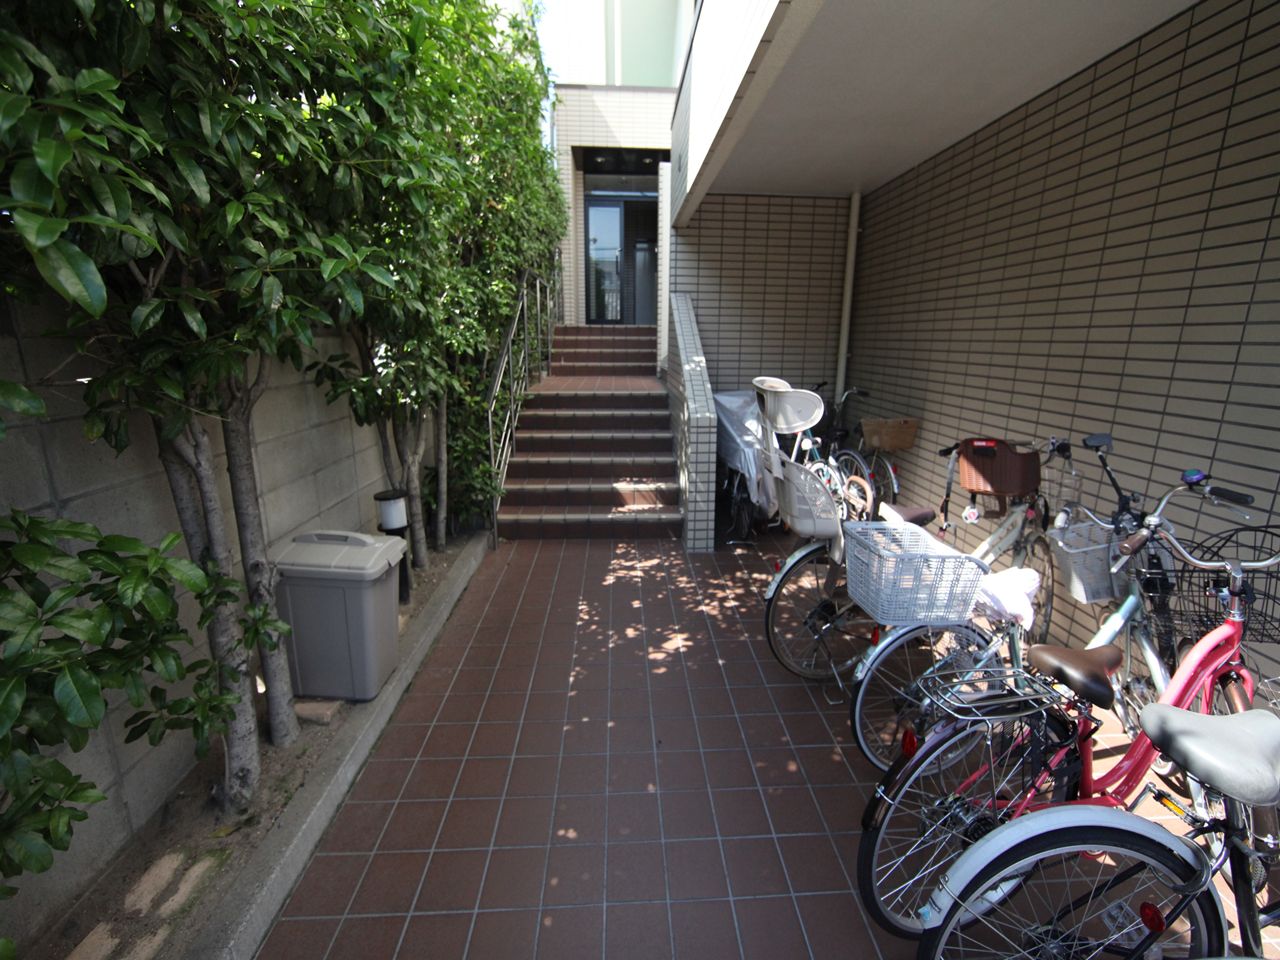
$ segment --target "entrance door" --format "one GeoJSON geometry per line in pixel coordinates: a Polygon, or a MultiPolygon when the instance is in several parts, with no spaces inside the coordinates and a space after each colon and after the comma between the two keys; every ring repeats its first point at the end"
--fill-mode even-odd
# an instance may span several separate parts
{"type": "Polygon", "coordinates": [[[657,276],[656,254],[657,234],[657,205],[655,200],[608,198],[588,195],[586,202],[587,323],[596,324],[656,324],[657,276]]]}

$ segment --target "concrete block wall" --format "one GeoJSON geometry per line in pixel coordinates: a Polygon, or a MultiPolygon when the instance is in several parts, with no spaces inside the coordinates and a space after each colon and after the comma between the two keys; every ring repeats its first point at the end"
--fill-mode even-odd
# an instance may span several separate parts
{"type": "Polygon", "coordinates": [[[586,323],[584,290],[584,188],[582,171],[575,168],[572,149],[579,147],[671,149],[671,117],[675,93],[671,89],[572,85],[557,85],[554,117],[556,158],[560,184],[566,198],[568,210],[568,229],[561,245],[562,260],[564,323],[581,325],[586,323]]]}
{"type": "Polygon", "coordinates": [[[671,320],[673,331],[668,380],[677,468],[685,517],[684,545],[690,552],[706,552],[714,549],[716,450],[717,417],[707,372],[707,362],[701,346],[696,318],[688,294],[676,294],[671,300],[671,320]]]}
{"type": "MultiPolygon", "coordinates": [[[[1127,486],[1159,495],[1186,466],[1207,469],[1224,484],[1248,488],[1259,500],[1258,522],[1267,522],[1280,494],[1280,215],[1280,4],[1250,0],[1206,0],[863,198],[850,357],[850,381],[872,390],[871,411],[922,417],[923,427],[915,449],[899,458],[905,501],[936,504],[942,496],[944,466],[934,450],[968,434],[1044,439],[1109,430],[1116,438],[1115,464],[1127,486]]],[[[1100,484],[1100,470],[1081,455],[1086,497],[1103,507],[1112,501],[1100,484]]],[[[1187,533],[1240,522],[1181,511],[1171,514],[1187,533]]],[[[1088,635],[1096,623],[1090,612],[1061,606],[1077,636],[1088,635]]]]}
{"type": "MultiPolygon", "coordinates": [[[[91,522],[106,532],[127,534],[154,543],[179,526],[149,421],[143,416],[130,421],[132,445],[118,456],[102,442],[91,444],[83,437],[81,387],[75,380],[94,372],[89,361],[74,356],[70,343],[42,335],[57,322],[59,304],[40,309],[0,299],[0,379],[31,384],[52,374],[59,385],[39,388],[49,414],[39,419],[5,416],[9,434],[0,443],[0,511],[15,509],[91,522]]],[[[277,366],[255,412],[256,462],[269,541],[278,544],[306,527],[374,531],[377,520],[372,494],[385,486],[375,433],[354,425],[345,402],[330,406],[310,380],[291,368],[277,366]]],[[[124,744],[124,720],[134,711],[123,698],[113,697],[107,720],[84,751],[60,759],[104,790],[108,800],[91,808],[88,820],[77,826],[70,851],[58,855],[50,872],[20,878],[18,898],[0,903],[0,931],[22,940],[60,914],[164,802],[195,762],[191,739],[173,732],[155,749],[142,740],[124,744]]],[[[321,338],[316,349],[327,355],[343,350],[340,340],[321,338]]],[[[220,430],[210,423],[220,471],[223,467],[220,430]]],[[[200,635],[187,659],[208,655],[200,635]]],[[[224,476],[223,502],[230,514],[230,494],[224,476]]],[[[189,622],[194,626],[194,604],[188,603],[189,622]]]]}
{"type": "Polygon", "coordinates": [[[827,395],[834,387],[848,224],[848,200],[844,198],[708,195],[687,227],[672,232],[671,290],[690,295],[714,390],[746,389],[757,375],[779,376],[802,388],[828,380],[827,395]]]}

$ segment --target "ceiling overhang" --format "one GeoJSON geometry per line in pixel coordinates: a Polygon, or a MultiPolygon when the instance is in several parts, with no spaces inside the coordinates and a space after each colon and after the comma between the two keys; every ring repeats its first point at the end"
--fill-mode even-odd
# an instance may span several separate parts
{"type": "MultiPolygon", "coordinates": [[[[1058,84],[1186,9],[1188,0],[952,0],[824,0],[815,12],[809,3],[794,0],[788,18],[809,6],[800,35],[787,51],[765,50],[760,69],[743,87],[740,108],[727,119],[688,199],[695,205],[705,193],[844,195],[870,191],[1058,84]]],[[[683,222],[694,212],[686,202],[680,211],[683,222]]]]}

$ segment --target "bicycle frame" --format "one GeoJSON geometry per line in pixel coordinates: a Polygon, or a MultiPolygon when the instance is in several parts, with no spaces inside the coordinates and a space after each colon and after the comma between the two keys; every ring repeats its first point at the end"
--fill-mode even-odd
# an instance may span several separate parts
{"type": "Polygon", "coordinates": [[[1024,505],[1025,509],[1019,511],[1011,510],[991,534],[969,554],[989,565],[1012,548],[1022,536],[1025,526],[1034,518],[1034,509],[1029,505],[1024,505]]]}
{"type": "MultiPolygon", "coordinates": [[[[1060,768],[1074,748],[1081,758],[1079,798],[1068,802],[1123,807],[1140,791],[1159,753],[1145,733],[1140,733],[1115,765],[1099,777],[1094,773],[1093,737],[1100,724],[1078,700],[1073,710],[1077,715],[1075,740],[1058,748],[1049,759],[1044,770],[1027,791],[1013,800],[995,801],[994,809],[1004,811],[1007,819],[1056,804],[1035,801],[1055,770],[1060,768]]],[[[1244,684],[1246,693],[1252,699],[1253,679],[1238,659],[1243,631],[1243,621],[1229,619],[1201,638],[1184,659],[1159,701],[1189,710],[1196,697],[1200,697],[1200,712],[1211,713],[1213,687],[1226,676],[1237,678],[1244,684]]],[[[955,792],[962,796],[991,770],[988,765],[972,773],[955,792]]]]}

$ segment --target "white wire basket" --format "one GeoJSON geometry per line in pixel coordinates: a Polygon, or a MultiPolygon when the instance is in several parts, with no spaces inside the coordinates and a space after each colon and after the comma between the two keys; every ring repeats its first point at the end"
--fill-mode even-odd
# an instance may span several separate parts
{"type": "Polygon", "coordinates": [[[1080,522],[1061,529],[1050,529],[1048,533],[1061,579],[1074,599],[1083,604],[1097,604],[1110,602],[1127,593],[1127,576],[1123,571],[1112,575],[1111,568],[1119,559],[1118,547],[1112,530],[1092,522],[1080,522]]]}
{"type": "Polygon", "coordinates": [[[779,514],[792,530],[801,536],[818,539],[830,539],[838,535],[840,521],[838,508],[832,493],[817,475],[805,467],[789,459],[782,459],[783,477],[778,490],[779,514]]]}
{"type": "Polygon", "coordinates": [[[981,578],[989,570],[981,561],[937,540],[919,527],[878,522],[848,522],[844,526],[848,591],[852,599],[876,621],[884,625],[923,624],[942,625],[964,622],[969,618],[981,578]]]}

